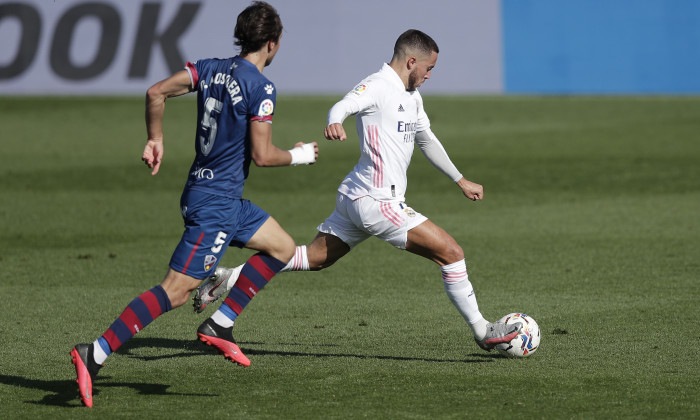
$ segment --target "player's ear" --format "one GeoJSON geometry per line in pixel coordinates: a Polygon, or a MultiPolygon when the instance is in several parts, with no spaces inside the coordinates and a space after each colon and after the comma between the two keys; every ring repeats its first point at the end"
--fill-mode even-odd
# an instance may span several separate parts
{"type": "Polygon", "coordinates": [[[415,57],[410,57],[407,62],[407,68],[408,70],[412,70],[414,66],[415,66],[417,62],[417,58],[415,57]]]}
{"type": "Polygon", "coordinates": [[[267,47],[268,53],[273,52],[279,41],[269,40],[267,44],[267,47]]]}

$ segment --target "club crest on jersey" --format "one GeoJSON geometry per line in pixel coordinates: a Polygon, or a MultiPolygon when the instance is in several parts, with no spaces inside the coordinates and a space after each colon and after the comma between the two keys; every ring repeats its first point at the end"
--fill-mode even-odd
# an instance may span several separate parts
{"type": "Polygon", "coordinates": [[[265,99],[260,105],[258,116],[262,117],[264,116],[268,116],[272,114],[274,110],[274,105],[273,101],[269,99],[265,99]]]}
{"type": "Polygon", "coordinates": [[[367,88],[368,87],[364,84],[359,84],[353,89],[353,93],[359,95],[365,92],[367,88]]]}
{"type": "Polygon", "coordinates": [[[406,213],[408,217],[415,217],[416,215],[415,211],[411,208],[410,207],[406,207],[405,209],[404,207],[404,212],[406,213]]]}
{"type": "Polygon", "coordinates": [[[217,260],[216,256],[212,255],[207,255],[204,260],[204,269],[205,271],[209,271],[216,262],[217,260]]]}
{"type": "Polygon", "coordinates": [[[274,86],[272,84],[268,84],[264,86],[264,89],[268,95],[270,95],[272,94],[274,90],[274,86]]]}

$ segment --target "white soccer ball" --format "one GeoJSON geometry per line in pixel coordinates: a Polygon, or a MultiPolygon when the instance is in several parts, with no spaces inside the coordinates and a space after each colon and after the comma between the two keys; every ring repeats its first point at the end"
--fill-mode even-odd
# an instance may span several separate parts
{"type": "Polygon", "coordinates": [[[531,356],[538,348],[540,343],[540,329],[536,321],[531,317],[523,313],[512,313],[505,316],[497,322],[507,324],[521,323],[523,326],[519,334],[509,342],[496,345],[498,352],[505,356],[515,358],[522,358],[531,356]]]}

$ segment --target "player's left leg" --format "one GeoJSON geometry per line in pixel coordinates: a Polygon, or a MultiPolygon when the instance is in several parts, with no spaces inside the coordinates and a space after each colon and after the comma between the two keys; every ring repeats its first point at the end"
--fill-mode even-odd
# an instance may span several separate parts
{"type": "Polygon", "coordinates": [[[452,302],[471,328],[476,342],[482,349],[489,350],[499,343],[510,341],[518,333],[519,325],[507,326],[486,321],[479,309],[473,287],[469,280],[463,251],[451,235],[429,220],[407,231],[406,250],[429,259],[440,265],[445,291],[452,302]]]}
{"type": "Polygon", "coordinates": [[[407,251],[434,261],[440,266],[445,290],[449,298],[472,329],[475,337],[482,338],[486,333],[486,321],[480,312],[478,306],[472,285],[469,280],[463,251],[452,236],[431,221],[427,220],[407,232],[406,247],[407,251]]]}

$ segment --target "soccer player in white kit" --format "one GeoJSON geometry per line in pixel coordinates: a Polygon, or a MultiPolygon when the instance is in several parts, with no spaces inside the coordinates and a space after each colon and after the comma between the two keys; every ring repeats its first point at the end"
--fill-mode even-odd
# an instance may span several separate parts
{"type": "MultiPolygon", "coordinates": [[[[308,246],[298,246],[292,259],[282,271],[299,271],[320,270],[331,265],[368,237],[375,236],[395,246],[436,262],[440,267],[446,293],[469,325],[479,346],[490,351],[496,344],[513,340],[520,328],[520,324],[510,325],[488,323],[480,313],[472,285],[468,278],[463,250],[448,233],[405,203],[408,167],[416,144],[431,163],[458,185],[465,197],[475,201],[483,199],[483,187],[464,178],[451,161],[442,145],[430,129],[430,121],[424,110],[422,97],[416,89],[429,78],[438,58],[439,48],[432,38],[419,30],[407,30],[396,40],[392,61],[362,81],[330,110],[324,134],[327,139],[344,141],[347,137],[342,124],[348,116],[355,115],[361,151],[359,161],[338,187],[335,211],[317,227],[319,233],[308,246]]],[[[221,267],[196,293],[194,307],[199,313],[234,284],[239,275],[240,267],[229,269],[221,267]],[[226,281],[226,287],[218,287],[226,281]]]]}

